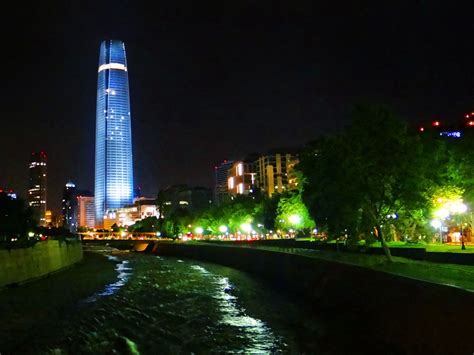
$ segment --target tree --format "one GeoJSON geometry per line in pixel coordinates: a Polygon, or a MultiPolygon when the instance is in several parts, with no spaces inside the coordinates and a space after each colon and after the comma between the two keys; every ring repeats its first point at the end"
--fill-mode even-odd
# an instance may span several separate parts
{"type": "Polygon", "coordinates": [[[309,202],[310,211],[317,223],[325,224],[331,231],[338,233],[347,232],[354,237],[361,233],[372,233],[381,243],[388,260],[392,260],[384,234],[384,227],[395,223],[393,216],[404,210],[414,210],[426,204],[427,200],[426,196],[427,182],[424,163],[422,159],[422,146],[414,132],[410,132],[405,122],[399,119],[383,105],[356,105],[353,112],[353,122],[346,131],[338,135],[321,139],[308,147],[299,166],[307,180],[304,190],[304,200],[309,202]]]}
{"type": "Polygon", "coordinates": [[[14,237],[20,239],[26,239],[28,233],[32,231],[36,226],[36,222],[33,217],[33,214],[30,208],[27,208],[25,202],[21,199],[14,199],[4,193],[0,193],[0,238],[4,240],[9,240],[14,237]]]}
{"type": "Polygon", "coordinates": [[[279,228],[286,230],[292,229],[307,230],[315,227],[315,222],[310,216],[308,210],[303,201],[299,190],[294,192],[290,192],[280,198],[278,202],[275,221],[275,225],[279,228]]]}
{"type": "Polygon", "coordinates": [[[160,221],[158,218],[154,217],[147,217],[143,219],[136,222],[135,224],[128,227],[128,231],[131,232],[155,232],[159,231],[160,227],[160,221]]]}

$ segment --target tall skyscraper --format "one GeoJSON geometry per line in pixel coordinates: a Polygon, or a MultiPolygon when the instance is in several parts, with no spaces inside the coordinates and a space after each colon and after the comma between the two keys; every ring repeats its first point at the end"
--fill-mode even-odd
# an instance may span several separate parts
{"type": "Polygon", "coordinates": [[[62,212],[63,226],[72,232],[75,232],[77,225],[77,190],[75,184],[70,181],[67,182],[63,191],[62,206],[62,212]]]}
{"type": "Polygon", "coordinates": [[[100,50],[98,74],[96,120],[95,195],[96,226],[104,226],[104,217],[107,213],[129,204],[133,203],[133,173],[131,127],[128,74],[125,47],[123,42],[118,40],[106,40],[101,43],[100,50]]]}
{"type": "Polygon", "coordinates": [[[46,186],[47,182],[47,154],[43,151],[38,152],[32,152],[29,167],[29,176],[28,199],[28,205],[32,208],[35,218],[39,221],[41,225],[45,225],[46,203],[47,190],[46,186]]]}

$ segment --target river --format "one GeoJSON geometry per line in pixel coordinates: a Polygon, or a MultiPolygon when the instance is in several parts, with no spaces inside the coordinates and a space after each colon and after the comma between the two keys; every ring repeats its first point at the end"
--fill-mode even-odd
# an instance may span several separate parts
{"type": "Polygon", "coordinates": [[[207,263],[148,254],[119,251],[108,248],[97,248],[87,252],[84,263],[46,278],[0,292],[0,354],[17,353],[72,354],[84,353],[99,354],[127,353],[132,354],[164,354],[224,352],[263,353],[311,353],[318,352],[317,334],[322,331],[317,319],[305,313],[304,308],[290,300],[284,293],[276,291],[258,279],[234,269],[207,263]]]}

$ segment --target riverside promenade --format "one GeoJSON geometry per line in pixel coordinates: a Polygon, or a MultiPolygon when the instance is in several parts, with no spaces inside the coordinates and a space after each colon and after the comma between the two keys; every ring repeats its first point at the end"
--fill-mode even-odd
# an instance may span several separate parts
{"type": "Polygon", "coordinates": [[[136,248],[160,255],[195,259],[219,264],[242,270],[265,280],[274,287],[307,304],[308,311],[317,313],[331,329],[350,329],[351,337],[368,337],[374,339],[374,347],[378,342],[384,344],[384,350],[393,345],[393,353],[471,353],[474,348],[474,340],[470,335],[474,310],[474,295],[471,285],[453,283],[453,275],[462,274],[457,283],[472,276],[474,267],[463,265],[450,266],[395,257],[393,263],[388,264],[381,255],[363,255],[271,246],[267,247],[250,243],[202,243],[156,242],[136,248]],[[442,282],[434,282],[436,277],[446,279],[442,282]],[[369,258],[363,263],[360,258],[369,258]]]}

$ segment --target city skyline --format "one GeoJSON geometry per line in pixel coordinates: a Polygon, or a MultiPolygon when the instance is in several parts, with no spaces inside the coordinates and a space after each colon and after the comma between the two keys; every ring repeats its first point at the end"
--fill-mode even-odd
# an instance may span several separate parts
{"type": "Polygon", "coordinates": [[[410,122],[461,119],[464,113],[472,110],[474,81],[470,35],[474,25],[469,16],[471,8],[465,5],[441,5],[422,3],[392,6],[364,3],[340,8],[334,5],[303,1],[299,4],[270,7],[263,4],[242,3],[215,8],[163,5],[158,13],[141,5],[103,3],[93,7],[65,4],[52,9],[37,5],[10,15],[24,25],[6,41],[12,55],[7,58],[7,67],[22,69],[5,73],[9,94],[3,105],[8,116],[0,136],[3,142],[0,158],[7,162],[7,167],[0,177],[0,185],[11,187],[25,199],[28,179],[27,167],[30,151],[45,150],[48,154],[48,208],[59,211],[63,185],[70,179],[83,189],[94,190],[94,130],[97,54],[97,47],[103,38],[120,38],[126,43],[133,66],[133,77],[130,82],[134,119],[132,129],[139,139],[133,142],[136,185],[141,185],[144,196],[154,196],[159,189],[174,183],[194,183],[212,187],[213,167],[226,159],[237,159],[245,154],[283,145],[301,145],[323,133],[339,130],[348,120],[351,103],[363,98],[386,102],[410,122]],[[112,25],[103,21],[104,16],[121,20],[112,25]]]}

